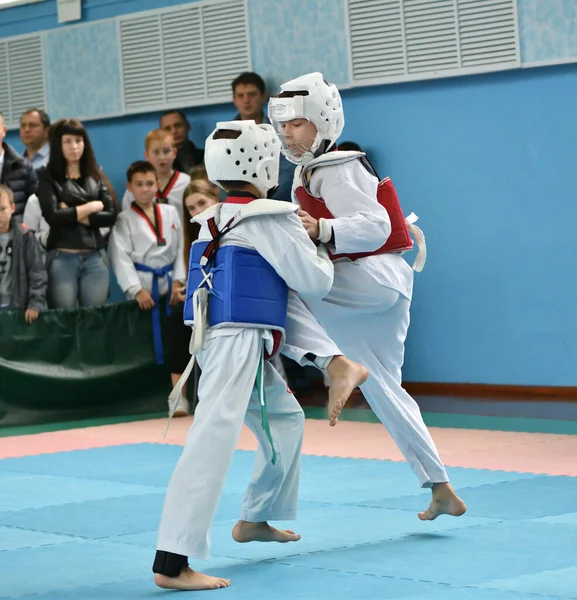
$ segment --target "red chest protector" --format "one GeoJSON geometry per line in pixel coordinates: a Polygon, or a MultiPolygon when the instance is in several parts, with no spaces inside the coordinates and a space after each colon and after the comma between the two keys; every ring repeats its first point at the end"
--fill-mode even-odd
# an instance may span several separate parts
{"type": "MultiPolygon", "coordinates": [[[[384,207],[388,214],[391,222],[391,233],[386,242],[383,246],[371,252],[363,253],[339,254],[333,254],[327,249],[332,260],[345,257],[353,261],[364,257],[387,253],[401,253],[413,249],[413,242],[409,233],[409,225],[403,214],[396,191],[390,178],[388,177],[379,182],[377,190],[377,202],[384,207]]],[[[367,169],[374,175],[374,171],[362,153],[354,152],[333,152],[324,155],[312,161],[303,168],[301,175],[301,185],[295,189],[295,195],[301,208],[317,220],[321,218],[330,219],[336,218],[330,212],[322,198],[317,198],[311,195],[308,185],[310,179],[310,175],[316,167],[341,164],[353,160],[361,160],[367,169]]]]}
{"type": "MultiPolygon", "coordinates": [[[[413,249],[413,244],[395,189],[389,177],[378,183],[377,194],[377,202],[387,210],[391,223],[391,233],[386,242],[381,248],[367,253],[341,254],[334,255],[329,251],[331,259],[346,257],[355,260],[363,257],[387,253],[399,253],[413,249]]],[[[336,218],[330,212],[323,200],[310,195],[302,185],[295,190],[295,194],[301,208],[317,220],[321,218],[332,219],[336,218]]]]}

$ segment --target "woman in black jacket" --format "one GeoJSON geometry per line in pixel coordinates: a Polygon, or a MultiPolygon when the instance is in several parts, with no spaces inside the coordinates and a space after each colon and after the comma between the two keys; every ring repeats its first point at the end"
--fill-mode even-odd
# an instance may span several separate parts
{"type": "Polygon", "coordinates": [[[90,141],[84,126],[75,119],[62,119],[52,126],[50,132],[50,158],[45,170],[41,175],[37,193],[43,216],[50,227],[47,243],[48,299],[49,308],[72,308],[105,304],[109,293],[109,272],[104,240],[99,228],[112,227],[116,217],[112,198],[96,162],[90,141]]]}

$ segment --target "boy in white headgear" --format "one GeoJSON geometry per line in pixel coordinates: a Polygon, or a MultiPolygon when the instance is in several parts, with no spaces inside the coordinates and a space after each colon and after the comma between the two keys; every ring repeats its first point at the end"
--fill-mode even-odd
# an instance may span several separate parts
{"type": "Polygon", "coordinates": [[[154,570],[156,584],[163,588],[193,590],[227,587],[230,580],[205,575],[188,567],[188,557],[208,559],[210,528],[244,421],[259,440],[254,477],[247,490],[239,522],[234,526],[233,537],[236,541],[290,542],[301,538],[291,530],[282,531],[270,526],[268,520],[287,520],[296,518],[304,417],[302,409],[269,360],[283,343],[289,288],[309,300],[322,298],[332,286],[333,266],[325,251],[318,252],[296,214],[296,205],[265,199],[278,182],[280,144],[272,126],[246,121],[220,123],[206,141],[205,162],[209,178],[228,192],[226,202],[210,207],[194,219],[202,225],[198,240],[192,244],[184,322],[194,325],[193,349],[202,371],[198,388],[199,404],[181,456],[169,484],[160,526],[154,570]]]}
{"type": "Polygon", "coordinates": [[[413,285],[413,271],[400,254],[412,247],[411,230],[421,248],[413,269],[420,270],[424,264],[425,247],[422,232],[414,226],[415,215],[404,219],[390,178],[380,182],[362,152],[333,151],[345,124],[340,94],[335,86],[326,82],[321,73],[311,73],[282,84],[280,95],[269,100],[269,118],[280,138],[284,155],[297,166],[293,186],[293,201],[300,205],[299,215],[311,238],[329,251],[335,268],[333,288],[325,298],[306,299],[306,303],[328,334],[347,356],[367,367],[371,375],[360,388],[372,409],[388,430],[423,486],[432,488],[432,502],[427,510],[418,514],[422,520],[431,520],[442,514],[461,516],[467,507],[453,489],[434,443],[423,421],[418,405],[401,386],[401,372],[413,285]]]}

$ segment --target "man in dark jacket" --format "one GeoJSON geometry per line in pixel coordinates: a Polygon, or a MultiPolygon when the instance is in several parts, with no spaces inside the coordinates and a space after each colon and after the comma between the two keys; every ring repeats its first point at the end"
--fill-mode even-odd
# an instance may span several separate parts
{"type": "MultiPolygon", "coordinates": [[[[233,120],[253,120],[258,124],[270,124],[266,111],[267,93],[264,80],[255,72],[244,72],[232,81],[233,102],[238,112],[233,120]]],[[[282,154],[280,160],[279,185],[272,198],[290,202],[295,165],[289,162],[282,154]]]]}
{"type": "Polygon", "coordinates": [[[204,159],[204,150],[197,148],[188,136],[191,129],[191,126],[185,115],[181,111],[175,110],[170,110],[162,115],[160,121],[160,128],[172,134],[174,143],[177,149],[177,156],[173,164],[173,168],[188,175],[193,166],[203,163],[204,159]]]}
{"type": "Polygon", "coordinates": [[[37,176],[30,162],[25,158],[19,154],[8,144],[4,140],[6,133],[6,129],[3,118],[2,113],[0,113],[0,183],[9,187],[13,191],[15,206],[14,218],[19,224],[22,220],[25,206],[29,197],[36,192],[37,184],[37,176]]]}
{"type": "Polygon", "coordinates": [[[13,194],[9,187],[0,184],[0,309],[25,310],[25,318],[28,323],[34,322],[38,317],[39,313],[45,309],[46,304],[47,274],[42,257],[40,247],[32,231],[19,223],[12,217],[15,207],[13,194]]]}

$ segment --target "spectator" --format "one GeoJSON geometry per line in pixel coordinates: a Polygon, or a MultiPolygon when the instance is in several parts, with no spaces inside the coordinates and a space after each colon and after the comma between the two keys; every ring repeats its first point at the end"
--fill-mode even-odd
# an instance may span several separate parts
{"type": "MultiPolygon", "coordinates": [[[[33,193],[27,201],[23,217],[23,224],[31,230],[34,234],[41,247],[44,256],[45,255],[49,231],[49,226],[42,214],[39,200],[37,195],[33,193]]],[[[103,180],[109,191],[114,203],[115,214],[118,215],[119,211],[119,207],[115,192],[110,182],[102,172],[103,180]]],[[[105,240],[107,240],[111,230],[109,227],[106,228],[102,227],[100,232],[105,240]]]]}
{"type": "MultiPolygon", "coordinates": [[[[136,161],[130,165],[127,171],[127,186],[134,199],[130,209],[122,212],[112,232],[108,251],[119,285],[129,299],[135,299],[142,310],[151,310],[157,364],[164,364],[160,319],[160,298],[164,297],[166,303],[170,305],[167,333],[169,366],[173,387],[178,382],[187,365],[190,355],[188,349],[190,338],[190,329],[185,325],[182,313],[186,275],[186,271],[183,259],[181,218],[173,206],[156,202],[157,178],[154,166],[146,161],[136,161]]],[[[175,416],[186,416],[189,407],[186,397],[181,397],[177,407],[169,403],[169,415],[175,409],[175,416]]]]}
{"type": "MultiPolygon", "coordinates": [[[[190,182],[190,177],[185,173],[181,172],[174,168],[174,164],[177,153],[173,139],[172,134],[162,129],[157,129],[148,133],[145,139],[145,150],[144,154],[145,160],[151,163],[156,171],[158,184],[156,194],[156,202],[163,204],[169,204],[176,208],[182,223],[183,218],[182,205],[182,192],[190,182]]],[[[134,201],[134,196],[128,188],[123,196],[122,211],[129,209],[134,201]]]]}
{"type": "Polygon", "coordinates": [[[213,194],[213,195],[220,196],[221,189],[216,185],[211,182],[208,178],[207,172],[204,163],[194,167],[189,171],[189,175],[191,179],[191,182],[196,181],[202,181],[213,194]]]}
{"type": "Polygon", "coordinates": [[[25,321],[30,324],[36,320],[45,307],[47,276],[39,246],[32,233],[12,218],[15,210],[14,196],[12,190],[6,186],[0,184],[0,309],[25,310],[25,321]]]}
{"type": "Polygon", "coordinates": [[[28,159],[37,173],[48,164],[49,156],[49,146],[48,139],[50,123],[50,119],[47,113],[40,109],[33,108],[23,113],[20,120],[20,138],[25,147],[24,157],[28,159]]]}
{"type": "MultiPolygon", "coordinates": [[[[265,82],[256,72],[245,72],[232,81],[233,101],[238,113],[233,120],[254,120],[257,124],[270,123],[266,114],[264,107],[267,97],[265,82]]],[[[278,200],[292,201],[292,185],[295,166],[288,161],[285,157],[281,155],[278,187],[271,197],[278,200]]]]}
{"type": "Polygon", "coordinates": [[[42,214],[50,228],[47,242],[48,304],[50,308],[72,308],[104,304],[108,298],[110,277],[104,239],[100,231],[100,227],[112,227],[116,218],[113,201],[96,162],[90,140],[83,124],[74,119],[62,119],[52,126],[50,132],[50,159],[40,178],[38,193],[42,214]]]}
{"type": "Polygon", "coordinates": [[[36,192],[37,184],[37,176],[30,162],[19,154],[8,144],[4,141],[6,134],[6,126],[5,126],[2,113],[0,111],[0,183],[5,185],[11,189],[14,195],[15,209],[13,217],[18,223],[22,222],[25,205],[29,197],[36,192]]]}
{"type": "Polygon", "coordinates": [[[253,72],[245,72],[238,76],[232,83],[233,101],[238,113],[234,120],[254,120],[257,124],[268,123],[268,119],[263,107],[267,99],[266,87],[263,79],[257,74],[253,72]]]}
{"type": "Polygon", "coordinates": [[[163,114],[160,120],[160,128],[168,132],[172,135],[177,151],[177,155],[174,164],[174,168],[179,171],[187,174],[194,165],[201,164],[204,160],[204,150],[197,148],[193,142],[188,138],[191,126],[185,115],[180,111],[172,110],[163,114]]]}
{"type": "Polygon", "coordinates": [[[219,200],[218,192],[213,191],[214,185],[199,178],[192,181],[183,192],[183,212],[187,215],[185,227],[183,227],[184,235],[184,254],[185,264],[188,266],[191,243],[197,240],[200,228],[199,224],[190,222],[190,219],[194,217],[213,205],[218,204],[219,200]]]}

